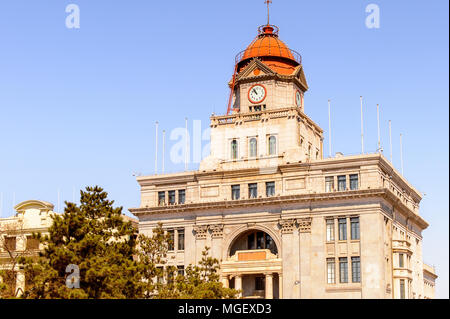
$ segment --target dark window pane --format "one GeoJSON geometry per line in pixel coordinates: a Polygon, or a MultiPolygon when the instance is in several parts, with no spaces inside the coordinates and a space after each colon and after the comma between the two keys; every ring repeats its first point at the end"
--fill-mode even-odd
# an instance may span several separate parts
{"type": "Polygon", "coordinates": [[[346,218],[340,218],[339,220],[338,218],[339,232],[339,240],[347,240],[347,223],[346,218]]]}
{"type": "Polygon", "coordinates": [[[240,197],[240,185],[232,185],[232,199],[234,200],[238,200],[240,197]]]}
{"type": "Polygon", "coordinates": [[[345,191],[346,189],[346,176],[338,176],[338,190],[341,191],[345,191]]]}
{"type": "Polygon", "coordinates": [[[263,249],[265,248],[264,243],[264,233],[262,232],[257,232],[256,237],[256,249],[263,249]]]}
{"type": "Polygon", "coordinates": [[[168,233],[170,235],[170,239],[168,245],[168,249],[169,251],[173,251],[174,249],[174,245],[175,235],[174,230],[169,230],[168,233]]]}
{"type": "Polygon", "coordinates": [[[256,277],[255,280],[255,290],[260,290],[258,291],[265,290],[265,278],[263,277],[256,277]]]}
{"type": "Polygon", "coordinates": [[[180,229],[179,231],[178,229],[178,250],[184,250],[185,244],[185,238],[184,229],[180,229]]]}
{"type": "Polygon", "coordinates": [[[255,249],[256,245],[255,247],[255,233],[251,233],[253,234],[248,235],[247,240],[248,245],[247,245],[249,250],[251,250],[255,249]]]}
{"type": "Polygon", "coordinates": [[[237,140],[232,140],[231,145],[231,158],[233,159],[237,159],[238,157],[238,144],[237,140]]]}
{"type": "Polygon", "coordinates": [[[178,193],[178,203],[180,204],[184,204],[185,202],[185,190],[179,190],[178,193]]]}

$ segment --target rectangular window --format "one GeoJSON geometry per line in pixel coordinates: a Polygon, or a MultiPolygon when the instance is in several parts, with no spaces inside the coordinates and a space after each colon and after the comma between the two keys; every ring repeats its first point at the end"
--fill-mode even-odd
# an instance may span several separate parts
{"type": "Polygon", "coordinates": [[[327,283],[330,284],[334,284],[335,282],[335,259],[333,258],[328,258],[327,261],[327,283]]]}
{"type": "Polygon", "coordinates": [[[177,193],[173,190],[168,192],[168,197],[169,203],[170,205],[174,205],[176,201],[175,198],[175,193],[177,193]]]}
{"type": "Polygon", "coordinates": [[[357,190],[358,188],[358,175],[356,174],[354,174],[349,176],[350,182],[350,189],[353,190],[357,190]]]}
{"type": "Polygon", "coordinates": [[[256,249],[265,249],[264,234],[264,232],[257,232],[256,235],[256,249]]]}
{"type": "Polygon", "coordinates": [[[334,231],[334,219],[327,219],[326,222],[326,240],[329,241],[333,241],[335,240],[334,231]]]}
{"type": "Polygon", "coordinates": [[[253,198],[257,198],[257,184],[255,183],[251,183],[253,184],[249,184],[248,187],[249,195],[248,195],[250,199],[253,198]]]}
{"type": "Polygon", "coordinates": [[[348,283],[348,264],[347,257],[342,257],[344,258],[339,258],[340,277],[340,283],[348,283]]]}
{"type": "Polygon", "coordinates": [[[16,249],[16,237],[6,237],[4,240],[4,244],[7,250],[10,251],[15,251],[16,249]]]}
{"type": "Polygon", "coordinates": [[[351,228],[351,239],[354,240],[359,240],[360,238],[360,232],[359,217],[353,217],[355,218],[350,218],[351,228]]]}
{"type": "Polygon", "coordinates": [[[251,233],[253,234],[248,235],[247,245],[247,249],[250,250],[251,250],[255,249],[256,245],[255,244],[255,233],[251,233]]]}
{"type": "Polygon", "coordinates": [[[184,229],[180,229],[177,231],[178,235],[178,245],[177,249],[180,250],[184,250],[185,246],[185,236],[184,229]]]}
{"type": "Polygon", "coordinates": [[[346,218],[340,218],[339,220],[338,218],[339,234],[339,240],[347,240],[347,222],[346,218]]]}
{"type": "Polygon", "coordinates": [[[237,200],[240,199],[240,185],[233,185],[231,186],[232,190],[232,198],[233,200],[237,200]]]}
{"type": "Polygon", "coordinates": [[[255,280],[255,290],[259,291],[264,290],[265,290],[265,278],[263,277],[256,277],[255,280]]]}
{"type": "Polygon", "coordinates": [[[405,254],[401,253],[399,255],[399,267],[402,268],[404,267],[404,255],[405,254]]]}
{"type": "Polygon", "coordinates": [[[178,267],[177,265],[177,274],[180,276],[184,276],[184,267],[183,265],[179,265],[178,267]]]}
{"type": "Polygon", "coordinates": [[[173,251],[174,250],[174,246],[175,234],[174,230],[169,230],[167,231],[170,236],[170,239],[168,245],[168,249],[169,251],[173,251]]]}
{"type": "Polygon", "coordinates": [[[159,284],[163,284],[164,282],[164,271],[163,267],[157,267],[157,283],[159,284]]]}
{"type": "Polygon", "coordinates": [[[269,197],[274,196],[275,194],[275,182],[266,182],[266,196],[269,197]]]}
{"type": "Polygon", "coordinates": [[[163,191],[159,192],[158,193],[158,205],[160,206],[164,206],[165,204],[165,192],[163,191]]]}
{"type": "Polygon", "coordinates": [[[26,239],[26,249],[29,250],[38,250],[39,248],[39,244],[40,244],[39,240],[34,238],[31,236],[27,236],[26,239]]]}
{"type": "Polygon", "coordinates": [[[178,203],[180,204],[184,204],[185,202],[186,197],[185,194],[185,190],[179,190],[178,193],[178,203]]]}
{"type": "Polygon", "coordinates": [[[405,293],[405,281],[404,279],[400,279],[400,299],[405,299],[406,294],[405,293]]]}
{"type": "Polygon", "coordinates": [[[325,177],[325,191],[328,192],[333,192],[334,190],[334,177],[332,176],[330,177],[325,177]]]}
{"type": "Polygon", "coordinates": [[[343,176],[338,176],[338,190],[341,191],[345,191],[346,189],[346,177],[345,175],[343,176]]]}
{"type": "Polygon", "coordinates": [[[357,283],[361,282],[361,274],[360,261],[360,257],[351,257],[352,263],[352,281],[353,283],[357,283]]]}

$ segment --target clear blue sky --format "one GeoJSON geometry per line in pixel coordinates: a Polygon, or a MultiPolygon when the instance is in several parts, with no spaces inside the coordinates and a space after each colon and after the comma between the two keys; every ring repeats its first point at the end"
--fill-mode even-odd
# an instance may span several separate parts
{"type": "MultiPolygon", "coordinates": [[[[161,129],[169,131],[184,126],[184,118],[202,121],[203,128],[208,127],[210,113],[225,113],[228,93],[226,83],[230,79],[235,55],[249,44],[256,34],[257,27],[266,22],[266,10],[263,0],[191,1],[111,1],[99,0],[43,1],[3,0],[0,4],[0,191],[3,195],[3,217],[13,214],[13,197],[16,203],[30,199],[42,199],[57,204],[57,190],[60,189],[61,200],[72,200],[73,189],[96,184],[103,186],[118,205],[128,208],[139,206],[139,189],[132,172],[154,173],[154,121],[159,120],[161,129]],[[67,29],[65,6],[72,2],[80,6],[80,29],[67,29]]],[[[332,99],[332,150],[354,155],[360,151],[359,95],[364,95],[366,150],[375,151],[377,142],[376,104],[380,102],[382,139],[385,155],[389,158],[388,119],[393,121],[394,164],[400,170],[399,134],[404,133],[404,176],[426,195],[421,204],[421,214],[431,225],[424,233],[424,261],[436,265],[439,276],[436,296],[448,298],[449,181],[448,6],[447,0],[420,1],[390,0],[374,1],[381,9],[380,29],[367,29],[365,7],[373,1],[289,1],[273,0],[271,22],[279,26],[281,39],[302,54],[304,67],[310,88],[305,97],[305,112],[325,130],[325,156],[328,149],[328,120],[327,99],[332,99]]],[[[185,165],[167,162],[165,171],[181,171],[185,165]]],[[[167,150],[175,143],[168,138],[167,150]]]]}

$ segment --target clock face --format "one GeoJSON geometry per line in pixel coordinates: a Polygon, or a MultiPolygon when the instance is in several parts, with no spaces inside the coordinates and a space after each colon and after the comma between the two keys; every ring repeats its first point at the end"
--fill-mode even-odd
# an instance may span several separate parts
{"type": "Polygon", "coordinates": [[[256,85],[252,87],[251,87],[248,93],[248,97],[251,103],[259,103],[263,101],[265,99],[266,95],[266,90],[264,86],[260,85],[256,85]]]}
{"type": "Polygon", "coordinates": [[[297,90],[296,92],[296,96],[295,98],[297,107],[301,107],[302,105],[302,96],[301,92],[297,90]]]}

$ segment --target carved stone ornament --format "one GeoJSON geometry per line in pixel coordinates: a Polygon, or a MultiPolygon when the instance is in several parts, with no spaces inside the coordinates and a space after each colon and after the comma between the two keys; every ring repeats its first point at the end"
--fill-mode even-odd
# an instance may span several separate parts
{"type": "Polygon", "coordinates": [[[219,238],[223,237],[223,233],[224,225],[222,224],[216,224],[212,225],[209,225],[209,229],[211,233],[212,238],[219,238]]]}
{"type": "Polygon", "coordinates": [[[290,219],[282,220],[283,219],[279,220],[279,224],[281,229],[281,233],[284,234],[293,233],[293,232],[295,225],[295,219],[290,219]]]}

